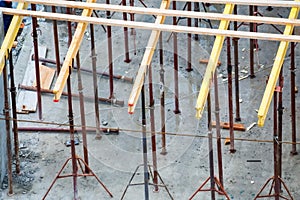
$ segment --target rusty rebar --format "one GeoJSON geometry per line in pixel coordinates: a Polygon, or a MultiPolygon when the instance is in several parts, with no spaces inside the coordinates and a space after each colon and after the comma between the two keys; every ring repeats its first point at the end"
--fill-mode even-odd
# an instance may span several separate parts
{"type": "MultiPolygon", "coordinates": [[[[128,27],[124,27],[124,38],[125,54],[125,58],[124,62],[129,63],[131,61],[129,55],[129,46],[128,42],[129,44],[128,39],[128,27]]],[[[123,12],[123,20],[126,21],[127,21],[127,13],[125,12],[123,12]]],[[[125,6],[126,6],[126,0],[122,0],[122,5],[125,6]]]]}
{"type": "Polygon", "coordinates": [[[92,66],[93,83],[94,95],[94,102],[95,116],[96,130],[96,134],[95,138],[99,140],[100,138],[101,140],[100,127],[100,114],[98,100],[98,84],[96,71],[97,65],[96,49],[95,42],[94,29],[94,25],[92,24],[90,24],[91,40],[91,48],[92,66]]]}
{"type": "MultiPolygon", "coordinates": [[[[283,85],[283,80],[284,82],[283,73],[283,69],[282,67],[279,77],[279,85],[280,91],[278,95],[278,143],[279,141],[278,148],[278,167],[279,177],[282,177],[282,140],[283,122],[283,108],[284,110],[283,103],[283,89],[282,91],[283,85]]],[[[280,191],[281,189],[281,183],[280,185],[280,191]]]]}
{"type": "MultiPolygon", "coordinates": [[[[200,12],[200,6],[199,2],[194,2],[194,12],[200,12]]],[[[194,20],[194,25],[196,28],[199,27],[199,20],[200,19],[196,18],[194,20]]],[[[195,33],[194,38],[197,42],[199,40],[199,36],[200,35],[196,34],[195,33]]]]}
{"type": "MultiPolygon", "coordinates": [[[[70,46],[72,39],[72,25],[70,21],[67,22],[68,37],[68,46],[70,46]]],[[[71,8],[67,7],[66,10],[66,14],[71,14],[71,8]]]]}
{"type": "Polygon", "coordinates": [[[209,158],[210,176],[210,183],[211,199],[214,200],[215,200],[215,187],[214,170],[214,163],[213,152],[212,135],[212,126],[211,109],[211,100],[210,93],[208,93],[207,102],[207,114],[208,122],[207,120],[208,126],[208,140],[209,158]]]}
{"type": "MultiPolygon", "coordinates": [[[[133,83],[133,78],[128,77],[120,75],[115,75],[114,73],[113,77],[114,79],[121,80],[131,83],[133,83]]],[[[44,63],[55,64],[56,64],[56,61],[55,61],[51,59],[39,57],[39,61],[44,63]]],[[[96,71],[96,73],[94,74],[100,75],[104,77],[109,77],[109,73],[105,72],[96,71]]],[[[93,70],[88,69],[86,68],[82,68],[81,66],[81,71],[87,72],[90,73],[94,73],[93,70]]],[[[33,54],[32,58],[34,61],[35,56],[33,54]]],[[[77,67],[78,66],[74,65],[74,69],[77,69],[77,67]]],[[[59,65],[61,66],[64,64],[62,63],[59,65]]]]}
{"type": "MultiPolygon", "coordinates": [[[[110,99],[106,98],[98,97],[98,101],[105,103],[110,104],[121,106],[124,106],[124,101],[122,101],[114,99],[110,99]]],[[[18,88],[27,90],[36,91],[36,87],[33,86],[19,85],[18,88]]],[[[41,92],[41,93],[54,94],[53,91],[54,90],[47,89],[43,89],[42,87],[41,92]]],[[[96,98],[89,96],[85,96],[83,97],[87,100],[93,100],[96,98]]],[[[72,93],[72,97],[74,97],[79,98],[79,94],[76,94],[72,93]]],[[[62,96],[67,96],[67,92],[62,92],[62,96]]]]}
{"type": "MultiPolygon", "coordinates": [[[[257,52],[259,50],[258,46],[258,42],[257,39],[255,39],[253,40],[254,44],[254,48],[256,49],[257,52]]],[[[253,15],[257,16],[258,12],[258,7],[257,6],[253,6],[253,15]]],[[[253,31],[256,32],[257,32],[258,26],[258,24],[257,23],[253,23],[253,31]]]]}
{"type": "Polygon", "coordinates": [[[143,84],[141,91],[141,98],[142,116],[142,136],[143,154],[143,160],[144,178],[144,190],[145,200],[149,200],[149,176],[148,167],[147,148],[147,144],[146,125],[146,116],[145,99],[145,95],[144,86],[143,84]]]}
{"type": "Polygon", "coordinates": [[[292,142],[293,142],[292,146],[291,155],[297,155],[298,153],[296,147],[297,146],[296,143],[296,103],[295,98],[296,98],[295,94],[296,90],[295,77],[295,43],[293,42],[291,42],[291,52],[290,57],[291,55],[290,72],[290,79],[291,87],[290,85],[291,101],[291,116],[292,134],[292,142]]]}
{"type": "MultiPolygon", "coordinates": [[[[108,56],[109,74],[109,82],[110,92],[109,97],[110,99],[114,99],[114,93],[113,76],[113,66],[112,45],[112,31],[111,26],[107,26],[107,40],[108,52],[108,56]]],[[[106,16],[109,20],[111,18],[110,14],[111,14],[109,10],[107,10],[106,12],[106,16]]],[[[106,0],[106,4],[110,4],[110,0],[106,0]]]]}
{"type": "Polygon", "coordinates": [[[166,129],[165,110],[165,88],[164,71],[163,52],[163,43],[162,34],[161,32],[159,39],[159,53],[160,71],[160,105],[161,121],[162,145],[161,155],[165,155],[167,154],[166,147],[166,135],[165,133],[166,129]]]}
{"type": "Polygon", "coordinates": [[[154,103],[153,91],[152,74],[152,67],[150,63],[148,76],[149,84],[149,98],[150,106],[149,104],[150,110],[150,117],[151,135],[152,153],[153,167],[153,171],[154,177],[153,175],[154,190],[156,193],[159,189],[158,184],[158,180],[157,161],[156,146],[156,142],[155,123],[155,119],[154,108],[155,110],[154,103]]]}
{"type": "MultiPolygon", "coordinates": [[[[81,74],[80,65],[80,57],[79,50],[76,56],[76,63],[78,67],[77,73],[78,85],[79,98],[80,106],[80,114],[81,122],[82,134],[83,150],[84,156],[84,160],[87,165],[89,164],[88,153],[87,143],[86,132],[86,125],[85,112],[84,101],[83,90],[81,74]]],[[[85,168],[85,173],[89,173],[89,169],[86,165],[85,168]]]]}
{"type": "MultiPolygon", "coordinates": [[[[174,112],[175,114],[179,114],[181,112],[179,108],[179,99],[178,76],[178,50],[177,37],[177,33],[173,32],[173,46],[174,64],[174,90],[175,107],[174,112]]],[[[172,4],[173,10],[176,10],[176,1],[173,1],[172,4]]],[[[174,15],[173,20],[173,25],[177,25],[177,19],[174,15]]]]}
{"type": "MultiPolygon", "coordinates": [[[[37,19],[36,17],[32,17],[32,33],[34,50],[34,54],[37,55],[37,56],[34,61],[35,61],[35,72],[37,91],[37,100],[38,114],[39,120],[42,120],[42,108],[41,89],[41,85],[40,74],[39,63],[38,54],[39,56],[38,43],[38,37],[37,30],[38,26],[37,19]]],[[[31,4],[31,9],[34,11],[36,11],[36,6],[35,4],[31,4]]]]}
{"type": "MultiPolygon", "coordinates": [[[[193,70],[192,67],[192,60],[191,62],[192,58],[192,35],[191,33],[187,33],[187,66],[186,71],[188,71],[189,72],[193,70]]],[[[191,2],[187,2],[187,10],[190,11],[192,10],[192,4],[191,2]]],[[[192,26],[192,20],[191,18],[187,18],[187,26],[190,27],[192,26]]]]}
{"type": "Polygon", "coordinates": [[[274,139],[273,143],[274,151],[274,186],[275,196],[275,200],[279,200],[280,186],[279,180],[278,163],[278,135],[277,130],[278,132],[278,126],[277,122],[278,118],[277,113],[277,91],[275,91],[274,94],[273,100],[274,104],[273,113],[273,135],[274,139]]]}
{"type": "Polygon", "coordinates": [[[6,129],[6,142],[7,164],[8,184],[8,195],[13,195],[13,186],[12,167],[12,154],[11,150],[12,150],[11,144],[10,119],[9,97],[8,96],[8,83],[7,70],[7,66],[6,62],[7,58],[5,58],[5,62],[3,70],[3,80],[4,100],[4,110],[6,129]]]}
{"type": "Polygon", "coordinates": [[[235,153],[234,143],[234,139],[233,118],[233,112],[232,87],[232,73],[231,56],[231,50],[230,39],[231,38],[227,37],[227,63],[228,81],[228,99],[229,117],[229,121],[230,139],[230,151],[231,153],[235,153]]]}
{"type": "Polygon", "coordinates": [[[218,165],[218,169],[220,184],[224,187],[223,177],[223,173],[222,154],[222,148],[221,137],[220,118],[220,113],[219,100],[217,76],[217,72],[215,70],[214,79],[214,91],[215,107],[215,111],[216,127],[217,145],[217,149],[218,165]]]}
{"type": "MultiPolygon", "coordinates": [[[[61,65],[60,59],[59,46],[58,32],[57,21],[55,20],[53,20],[53,30],[54,40],[55,54],[56,62],[57,74],[59,74],[61,65]]],[[[54,6],[52,6],[52,13],[56,13],[56,7],[54,6]]]]}
{"type": "Polygon", "coordinates": [[[10,87],[12,111],[13,121],[13,125],[14,143],[14,151],[16,163],[16,173],[19,174],[20,172],[20,166],[19,149],[19,138],[17,129],[18,125],[17,121],[17,117],[16,98],[16,90],[14,78],[14,71],[13,60],[12,51],[10,51],[9,56],[10,77],[10,87]]]}
{"type": "MultiPolygon", "coordinates": [[[[239,38],[233,38],[234,54],[234,60],[235,78],[235,106],[236,110],[235,115],[236,115],[235,120],[237,121],[241,121],[240,113],[239,90],[239,55],[238,42],[239,38]]],[[[238,29],[238,24],[235,20],[234,25],[234,30],[237,31],[238,29]]],[[[234,9],[234,13],[236,16],[237,12],[237,6],[235,6],[234,9]]]]}
{"type": "MultiPolygon", "coordinates": [[[[254,40],[252,39],[250,39],[250,78],[254,78],[255,77],[254,70],[254,40]]],[[[252,16],[253,16],[253,6],[251,6],[253,5],[249,6],[249,15],[252,16]]],[[[253,23],[249,23],[250,28],[250,32],[254,32],[254,27],[253,23]]]]}

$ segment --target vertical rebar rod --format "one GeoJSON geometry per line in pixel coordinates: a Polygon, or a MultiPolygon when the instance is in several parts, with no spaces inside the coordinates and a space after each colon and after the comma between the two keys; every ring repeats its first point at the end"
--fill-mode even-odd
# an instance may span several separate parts
{"type": "Polygon", "coordinates": [[[291,155],[297,155],[296,142],[296,105],[295,98],[296,98],[295,94],[296,90],[295,79],[295,43],[293,42],[291,42],[291,55],[290,74],[290,79],[291,87],[290,85],[291,99],[291,115],[292,133],[292,142],[293,142],[292,146],[291,155]]]}
{"type": "Polygon", "coordinates": [[[146,116],[145,99],[145,95],[144,86],[143,84],[141,91],[141,95],[142,119],[142,136],[143,154],[143,159],[144,177],[144,190],[145,200],[149,200],[149,175],[148,168],[147,149],[147,144],[146,125],[146,116]]]}
{"type": "MultiPolygon", "coordinates": [[[[36,17],[32,17],[32,33],[34,49],[35,61],[36,84],[37,92],[37,100],[38,114],[39,120],[42,120],[42,108],[41,91],[41,87],[40,82],[41,84],[40,77],[39,59],[38,44],[38,40],[37,27],[38,29],[37,19],[36,17]]],[[[31,4],[31,9],[34,11],[36,11],[36,6],[35,4],[31,4]]]]}
{"type": "MultiPolygon", "coordinates": [[[[194,2],[194,11],[196,12],[200,12],[200,6],[199,2],[194,2]]],[[[199,27],[199,20],[200,19],[196,18],[194,20],[194,25],[196,28],[199,27]]],[[[196,34],[195,33],[194,38],[197,42],[199,40],[199,36],[200,35],[196,34]]]]}
{"type": "Polygon", "coordinates": [[[12,111],[13,121],[13,125],[14,143],[14,151],[16,163],[16,173],[19,174],[20,172],[20,165],[19,150],[19,146],[18,127],[17,117],[16,98],[16,89],[14,79],[14,69],[13,60],[12,51],[10,51],[9,56],[10,77],[10,86],[12,111]]]}
{"type": "Polygon", "coordinates": [[[151,134],[152,153],[153,167],[153,175],[154,191],[156,192],[159,190],[158,185],[158,180],[157,161],[156,146],[156,142],[155,123],[155,117],[154,108],[155,110],[154,103],[153,91],[152,74],[152,66],[150,63],[148,76],[149,82],[149,98],[150,106],[149,104],[150,110],[150,116],[151,134]]]}
{"type": "Polygon", "coordinates": [[[273,143],[274,149],[274,180],[275,200],[279,200],[280,199],[278,195],[279,195],[280,191],[280,186],[278,170],[278,136],[277,132],[278,128],[277,123],[277,91],[275,91],[274,94],[273,100],[274,104],[273,115],[273,133],[274,139],[273,143]]]}
{"type": "Polygon", "coordinates": [[[11,143],[10,124],[10,115],[9,110],[10,110],[9,106],[8,87],[7,69],[7,65],[6,62],[7,58],[5,58],[5,65],[3,69],[3,81],[4,99],[4,109],[6,128],[6,142],[7,160],[7,164],[8,182],[8,195],[13,195],[13,188],[12,181],[13,183],[12,170],[12,155],[11,148],[12,150],[11,143]]]}
{"type": "MultiPolygon", "coordinates": [[[[78,197],[77,178],[77,174],[78,168],[76,160],[76,153],[74,137],[74,122],[73,111],[72,100],[71,81],[71,77],[70,79],[71,73],[69,73],[69,75],[67,81],[68,102],[68,109],[69,115],[68,113],[70,132],[71,150],[72,168],[73,184],[74,200],[78,200],[79,199],[78,197]]],[[[70,67],[69,72],[72,72],[71,71],[71,66],[68,67],[70,67]]]]}
{"type": "MultiPolygon", "coordinates": [[[[278,95],[278,143],[279,141],[278,148],[278,173],[279,177],[282,177],[282,139],[283,121],[283,93],[282,87],[283,89],[283,69],[282,67],[279,77],[279,83],[280,91],[278,95]]],[[[280,191],[281,189],[281,181],[280,183],[280,191]]]]}
{"type": "Polygon", "coordinates": [[[89,168],[87,167],[89,163],[88,155],[87,140],[86,125],[85,110],[84,101],[83,88],[82,84],[81,71],[80,67],[81,67],[80,61],[80,57],[79,50],[76,56],[77,71],[78,87],[79,96],[80,108],[80,113],[82,132],[82,138],[83,146],[84,160],[87,165],[85,165],[85,173],[89,173],[89,168]]]}
{"type": "MultiPolygon", "coordinates": [[[[236,111],[235,116],[236,114],[235,120],[237,121],[241,121],[240,113],[239,90],[239,55],[238,42],[239,38],[233,38],[234,54],[234,60],[235,78],[235,105],[236,111]]],[[[234,25],[234,29],[236,32],[238,28],[238,24],[235,20],[234,25]]],[[[235,6],[234,9],[234,13],[236,16],[237,12],[237,6],[235,6]]]]}
{"type": "Polygon", "coordinates": [[[101,139],[100,128],[100,115],[98,97],[99,99],[98,95],[97,70],[97,59],[95,42],[94,29],[94,25],[92,24],[90,24],[90,28],[91,44],[91,52],[92,64],[93,80],[94,98],[95,119],[96,127],[96,134],[95,139],[101,139]]]}
{"type": "Polygon", "coordinates": [[[165,90],[164,71],[163,52],[163,43],[162,34],[161,32],[159,39],[159,51],[160,69],[160,102],[161,124],[162,142],[162,149],[161,153],[162,155],[166,155],[167,154],[166,147],[166,136],[165,132],[166,130],[165,111],[165,90]]]}
{"type": "Polygon", "coordinates": [[[208,140],[209,158],[210,176],[210,180],[211,184],[210,188],[211,194],[211,199],[214,200],[215,200],[215,188],[214,171],[214,165],[213,152],[212,135],[212,129],[211,106],[211,101],[210,92],[208,95],[207,101],[207,105],[208,123],[208,140]]]}
{"type": "Polygon", "coordinates": [[[229,120],[230,138],[230,152],[233,153],[236,151],[234,147],[234,138],[233,121],[233,110],[232,93],[232,73],[231,56],[231,52],[230,37],[227,37],[227,63],[228,81],[228,100],[229,116],[229,120]]]}
{"type": "Polygon", "coordinates": [[[220,112],[219,114],[220,109],[219,104],[219,100],[217,76],[217,72],[215,70],[214,79],[214,91],[215,107],[215,111],[216,127],[217,145],[218,166],[219,178],[221,184],[224,189],[223,177],[223,173],[222,156],[222,149],[221,136],[220,119],[220,112]]]}
{"type": "MultiPolygon", "coordinates": [[[[255,77],[254,70],[254,40],[252,39],[250,39],[250,78],[254,78],[255,77]]],[[[250,32],[253,32],[254,31],[254,27],[253,23],[250,22],[249,24],[250,32]]],[[[249,6],[249,15],[252,16],[253,16],[253,6],[249,6]]]]}
{"type": "MultiPolygon", "coordinates": [[[[188,56],[187,61],[187,66],[186,71],[190,72],[190,71],[194,70],[192,68],[192,51],[191,53],[192,49],[192,35],[191,33],[187,33],[187,58],[188,56]]],[[[192,10],[192,4],[191,2],[187,2],[187,10],[190,11],[192,10]]],[[[191,18],[187,18],[187,26],[190,27],[192,26],[192,20],[191,18]]]]}
{"type": "MultiPolygon", "coordinates": [[[[131,28],[131,35],[133,38],[134,53],[135,56],[136,54],[136,32],[134,28],[131,28]]],[[[130,13],[130,19],[131,21],[135,21],[134,13],[130,13]]],[[[134,4],[134,0],[130,0],[130,6],[132,6],[133,8],[134,4]]]]}
{"type": "MultiPolygon", "coordinates": [[[[112,31],[111,26],[107,26],[107,38],[108,50],[108,54],[109,76],[109,82],[110,92],[109,99],[114,99],[114,93],[113,76],[113,64],[112,47],[112,31]]],[[[111,18],[111,14],[109,10],[107,10],[106,12],[106,16],[109,20],[111,18]]],[[[110,4],[110,0],[106,0],[106,4],[110,4]]]]}
{"type": "MultiPolygon", "coordinates": [[[[59,45],[58,32],[57,21],[55,20],[53,20],[53,30],[54,40],[55,54],[56,62],[57,74],[59,74],[60,70],[60,64],[61,64],[60,60],[59,45]]],[[[54,6],[52,6],[52,13],[56,13],[56,7],[54,6]]]]}
{"type": "MultiPolygon", "coordinates": [[[[131,61],[129,55],[129,49],[128,34],[128,27],[124,27],[124,38],[125,54],[125,58],[124,62],[129,63],[131,61]]],[[[125,12],[123,12],[123,20],[126,21],[127,21],[127,13],[125,12]]],[[[126,0],[122,0],[122,5],[125,6],[126,6],[126,0]]]]}
{"type": "MultiPolygon", "coordinates": [[[[177,37],[177,33],[173,32],[173,43],[174,67],[174,89],[175,107],[174,112],[175,114],[179,114],[180,113],[179,106],[179,99],[178,76],[178,50],[177,37]]],[[[172,4],[173,10],[176,10],[176,1],[173,1],[172,4]]],[[[177,25],[177,18],[175,17],[173,17],[173,25],[177,25]]]]}
{"type": "MultiPolygon", "coordinates": [[[[258,7],[257,6],[253,6],[253,15],[257,16],[258,12],[258,7]]],[[[254,44],[254,50],[255,48],[257,52],[259,49],[258,48],[258,44],[257,39],[254,39],[253,42],[254,42],[253,46],[254,44]]],[[[253,31],[256,32],[257,32],[258,26],[258,24],[257,23],[253,23],[253,31]]]]}
{"type": "MultiPolygon", "coordinates": [[[[72,25],[70,21],[67,22],[68,32],[68,46],[70,46],[72,39],[72,25]]],[[[66,7],[68,8],[66,8],[66,13],[69,14],[71,14],[71,8],[66,7]]]]}

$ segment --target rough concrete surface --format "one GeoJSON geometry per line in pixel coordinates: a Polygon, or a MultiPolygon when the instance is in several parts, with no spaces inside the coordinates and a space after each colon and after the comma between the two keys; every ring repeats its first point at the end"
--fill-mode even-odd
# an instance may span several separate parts
{"type": "MultiPolygon", "coordinates": [[[[200,120],[195,119],[195,105],[206,65],[199,63],[199,59],[208,59],[215,37],[200,36],[200,41],[192,41],[192,57],[193,71],[189,73],[185,71],[187,53],[186,34],[178,34],[179,58],[179,99],[181,114],[174,114],[173,51],[173,37],[167,42],[170,33],[163,32],[166,105],[166,132],[180,135],[167,135],[167,155],[161,155],[161,135],[157,134],[157,150],[158,170],[161,177],[174,199],[188,199],[209,176],[208,153],[208,139],[200,136],[207,136],[207,109],[200,120]]],[[[93,171],[114,195],[113,199],[120,199],[134,171],[143,161],[141,113],[140,101],[133,116],[128,114],[126,105],[132,87],[132,83],[114,80],[114,93],[117,100],[124,100],[126,106],[120,107],[99,103],[101,121],[102,127],[120,128],[120,135],[104,134],[101,140],[95,140],[95,133],[87,133],[90,166],[93,171]]],[[[246,200],[253,199],[267,180],[273,176],[273,143],[263,141],[273,141],[273,118],[271,105],[265,125],[262,129],[256,126],[245,132],[235,131],[235,138],[255,139],[263,142],[235,141],[236,153],[232,154],[222,140],[224,183],[225,189],[231,199],[246,200]],[[247,160],[261,160],[261,162],[247,162],[247,160]]],[[[41,199],[65,162],[70,156],[70,148],[64,144],[69,138],[69,133],[19,132],[20,142],[21,175],[14,174],[14,194],[11,198],[7,196],[7,183],[3,184],[0,199],[41,199]]],[[[255,67],[256,75],[254,79],[247,78],[240,81],[241,121],[246,127],[257,121],[257,114],[255,110],[259,107],[265,88],[266,77],[270,72],[279,42],[258,41],[259,51],[255,51],[255,67]]],[[[113,65],[115,74],[131,77],[135,77],[151,31],[136,30],[136,55],[134,55],[133,35],[129,37],[131,63],[124,63],[124,49],[123,28],[113,27],[113,65]]],[[[53,95],[42,94],[43,120],[39,122],[37,113],[17,116],[24,121],[19,123],[20,127],[28,126],[67,127],[68,121],[67,99],[63,96],[58,104],[53,102],[53,95]]],[[[290,156],[291,145],[283,144],[283,179],[295,199],[300,199],[299,185],[300,165],[300,156],[290,156]]],[[[19,40],[21,44],[14,52],[17,57],[15,66],[16,84],[21,84],[32,47],[31,28],[29,19],[19,40]]],[[[78,182],[78,191],[81,199],[111,199],[99,183],[92,177],[79,177],[78,182]]],[[[289,68],[290,60],[287,55],[284,65],[284,106],[283,141],[291,141],[290,94],[289,68]]],[[[222,64],[218,69],[218,76],[221,110],[221,121],[228,122],[228,104],[226,76],[226,48],[223,48],[220,59],[222,64]]],[[[98,70],[108,72],[107,49],[106,35],[101,26],[95,26],[97,65],[98,70]]],[[[155,105],[155,127],[157,132],[161,131],[160,110],[159,53],[156,51],[152,62],[155,105]]],[[[67,200],[73,198],[72,177],[57,180],[47,198],[67,200]]],[[[40,20],[39,25],[42,33],[39,37],[39,44],[48,46],[47,58],[54,59],[52,22],[40,20]]],[[[239,65],[241,78],[249,73],[249,39],[239,39],[239,65]]],[[[90,34],[88,28],[80,49],[81,67],[92,69],[90,53],[90,34]]],[[[65,23],[59,22],[60,55],[62,60],[67,50],[67,29],[65,23]]],[[[95,127],[94,102],[85,99],[85,114],[87,126],[95,127]]],[[[124,199],[144,199],[144,189],[142,185],[129,187],[124,199]]],[[[93,96],[92,74],[81,72],[84,86],[83,93],[87,96],[93,96]]],[[[109,81],[106,77],[98,76],[99,96],[108,98],[109,94],[109,81]]],[[[279,14],[284,17],[288,16],[289,8],[275,8],[270,13],[262,6],[258,11],[267,16],[275,16],[279,14]]],[[[170,199],[165,189],[161,187],[158,193],[153,192],[154,187],[150,185],[150,199],[170,199]]],[[[73,98],[73,109],[75,124],[80,126],[81,122],[78,98],[73,98]]],[[[148,88],[146,83],[147,131],[150,131],[150,126],[148,88]]],[[[78,93],[76,70],[72,70],[72,92],[78,93]]],[[[139,183],[143,181],[143,168],[140,167],[132,183],[139,183]]],[[[259,32],[277,32],[270,25],[259,25],[259,32]]],[[[151,142],[150,135],[148,132],[148,163],[152,165],[151,142]]],[[[213,140],[214,152],[215,175],[218,176],[216,148],[216,140],[213,140]]],[[[137,15],[135,20],[153,22],[154,17],[137,15]]],[[[201,192],[194,199],[210,199],[210,192],[201,192]]],[[[83,157],[83,146],[81,142],[75,149],[78,156],[83,157]]],[[[159,7],[159,1],[144,1],[150,7],[159,7]]],[[[210,6],[208,10],[222,12],[222,6],[210,6]]],[[[248,14],[248,8],[241,6],[239,12],[248,14]]],[[[230,133],[226,130],[221,130],[222,137],[228,137],[230,133]]],[[[202,19],[201,26],[208,27],[208,23],[202,19]]],[[[186,25],[186,19],[181,19],[179,25],[186,25]]],[[[70,162],[65,173],[71,173],[70,162]]],[[[116,13],[113,18],[122,18],[121,14],[116,13]]],[[[218,27],[218,22],[212,22],[214,29],[218,27]]],[[[296,56],[300,53],[299,46],[296,46],[296,56]]],[[[241,30],[248,30],[248,26],[241,26],[241,30]]],[[[300,62],[299,56],[296,58],[296,67],[300,62]]],[[[83,136],[79,133],[75,135],[81,140],[83,136]]],[[[224,196],[218,195],[216,199],[225,199],[224,196]]],[[[166,23],[171,23],[173,19],[167,18],[166,23]]],[[[178,4],[178,9],[182,9],[184,4],[178,4]]],[[[300,104],[296,98],[297,111],[300,104]]],[[[142,6],[138,1],[136,6],[142,6]]],[[[104,12],[98,13],[104,16],[104,12]]],[[[212,94],[212,104],[214,99],[212,94]]]]}

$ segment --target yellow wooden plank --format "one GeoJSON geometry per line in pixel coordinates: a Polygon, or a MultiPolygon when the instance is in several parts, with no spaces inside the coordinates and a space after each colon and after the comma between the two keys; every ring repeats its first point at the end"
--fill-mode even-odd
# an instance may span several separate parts
{"type": "MultiPolygon", "coordinates": [[[[272,100],[275,88],[276,83],[279,77],[280,72],[284,61],[289,43],[289,42],[285,41],[281,41],[275,59],[272,69],[265,91],[260,107],[258,113],[258,126],[263,126],[272,100]]],[[[292,8],[290,12],[289,19],[297,19],[299,12],[299,7],[297,8],[292,8]]],[[[290,35],[293,33],[294,25],[287,25],[284,31],[284,35],[290,35]]],[[[295,0],[296,2],[300,2],[300,0],[295,0]]]]}
{"type": "MultiPolygon", "coordinates": [[[[137,102],[141,92],[142,87],[144,83],[144,79],[150,64],[151,64],[152,59],[161,31],[159,30],[153,30],[148,41],[144,55],[135,81],[128,101],[128,111],[131,115],[133,113],[137,102]]],[[[170,0],[163,0],[161,4],[160,9],[167,9],[170,5],[170,0]]],[[[160,24],[164,23],[165,17],[166,16],[157,16],[156,21],[155,19],[155,24],[160,24]]]]}
{"type": "MultiPolygon", "coordinates": [[[[72,65],[72,61],[75,57],[77,54],[83,38],[84,36],[85,31],[87,27],[88,23],[79,23],[74,34],[72,41],[70,45],[66,56],[55,85],[53,91],[55,95],[54,97],[54,101],[59,101],[60,98],[66,83],[67,79],[69,75],[69,69],[72,65]]],[[[91,9],[84,9],[82,13],[83,18],[84,17],[89,16],[89,18],[92,14],[93,10],[91,9]]],[[[96,0],[87,0],[88,3],[92,3],[96,2],[96,0]]]]}
{"type": "MultiPolygon", "coordinates": [[[[20,26],[22,22],[23,16],[14,16],[11,22],[9,29],[8,29],[0,49],[0,76],[4,67],[5,61],[5,56],[7,59],[8,55],[8,52],[10,52],[12,48],[14,42],[19,30],[20,26]]],[[[17,7],[18,10],[22,10],[27,8],[27,3],[19,3],[17,7]]]]}
{"type": "MultiPolygon", "coordinates": [[[[201,117],[207,98],[208,94],[212,81],[213,75],[215,71],[223,45],[225,37],[223,36],[216,36],[216,37],[210,56],[206,70],[199,93],[198,98],[196,104],[196,117],[199,118],[201,117]]],[[[227,30],[230,23],[230,21],[226,20],[221,20],[219,27],[219,30],[227,30]]],[[[234,8],[234,4],[226,4],[223,14],[230,14],[232,13],[234,8]]]]}

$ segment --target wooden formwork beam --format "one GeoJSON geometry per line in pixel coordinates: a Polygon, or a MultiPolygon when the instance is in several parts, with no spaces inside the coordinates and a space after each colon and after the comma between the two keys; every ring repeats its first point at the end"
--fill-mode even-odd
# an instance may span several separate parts
{"type": "MultiPolygon", "coordinates": [[[[55,95],[54,96],[54,101],[59,101],[60,98],[66,83],[68,77],[70,72],[69,71],[72,65],[73,60],[77,54],[83,38],[85,31],[87,27],[88,23],[79,23],[73,36],[73,38],[70,45],[68,50],[63,64],[55,84],[53,91],[55,95]]],[[[92,14],[93,10],[91,9],[84,9],[82,13],[82,17],[90,17],[92,14]]],[[[87,0],[87,2],[92,3],[96,2],[96,0],[87,0]]]]}
{"type": "MultiPolygon", "coordinates": [[[[204,77],[201,86],[196,104],[196,117],[200,119],[205,105],[210,88],[215,70],[217,66],[219,58],[223,45],[225,37],[223,36],[216,36],[216,37],[210,56],[204,77]]],[[[226,4],[223,14],[230,14],[233,12],[235,4],[226,4]]],[[[227,30],[229,26],[230,22],[230,21],[226,20],[222,20],[219,26],[219,30],[227,30]]]]}
{"type": "Polygon", "coordinates": [[[129,6],[124,6],[108,4],[93,3],[79,2],[60,0],[53,0],[49,1],[41,0],[24,0],[29,3],[41,4],[51,6],[56,6],[76,8],[87,9],[87,8],[95,10],[108,10],[114,12],[125,12],[135,14],[156,15],[169,16],[173,16],[191,18],[207,19],[214,20],[226,20],[242,22],[262,23],[269,24],[285,25],[290,24],[299,25],[299,20],[293,20],[285,19],[277,17],[266,17],[256,16],[234,15],[230,15],[218,13],[200,12],[188,11],[174,10],[170,10],[154,8],[135,7],[129,6]]]}
{"type": "MultiPolygon", "coordinates": [[[[265,121],[268,110],[273,97],[274,92],[276,83],[279,77],[280,72],[282,68],[284,60],[287,50],[289,44],[290,43],[286,41],[282,41],[279,46],[270,75],[268,81],[262,101],[258,112],[258,126],[263,126],[265,121]]],[[[292,8],[290,12],[289,19],[297,19],[299,12],[300,8],[299,7],[292,8]]],[[[292,25],[287,25],[285,28],[283,35],[291,35],[293,34],[294,26],[292,25]]],[[[295,0],[296,2],[300,2],[300,0],[295,0]]]]}
{"type": "MultiPolygon", "coordinates": [[[[0,74],[1,74],[4,67],[5,61],[5,57],[8,58],[8,54],[11,50],[13,46],[14,42],[19,30],[20,26],[22,22],[23,16],[17,16],[17,15],[13,17],[11,23],[1,46],[0,53],[0,74]]],[[[19,3],[17,7],[18,10],[22,10],[27,8],[27,3],[19,3]]]]}
{"type": "MultiPolygon", "coordinates": [[[[137,103],[138,99],[139,98],[146,74],[150,64],[151,64],[153,55],[161,32],[160,30],[153,30],[148,41],[148,43],[141,62],[138,73],[131,92],[128,102],[128,111],[131,115],[133,113],[137,103]]],[[[168,9],[170,5],[170,0],[163,0],[161,4],[160,9],[168,9]]],[[[156,21],[155,19],[155,24],[163,24],[165,19],[165,16],[157,16],[156,21]]]]}
{"type": "MultiPolygon", "coordinates": [[[[296,35],[285,35],[269,33],[249,32],[229,30],[224,30],[196,27],[189,27],[177,25],[177,26],[170,25],[164,24],[156,24],[144,22],[129,21],[125,21],[121,20],[100,18],[91,17],[87,17],[72,15],[56,13],[50,13],[38,11],[20,10],[5,8],[0,7],[0,11],[6,14],[34,17],[54,20],[63,21],[68,21],[82,23],[89,23],[110,26],[124,27],[140,29],[149,30],[153,30],[169,32],[186,33],[207,35],[212,36],[220,35],[220,36],[252,39],[274,41],[279,41],[300,42],[300,36],[296,35]]],[[[300,26],[300,20],[290,20],[296,26],[300,26]]]]}

